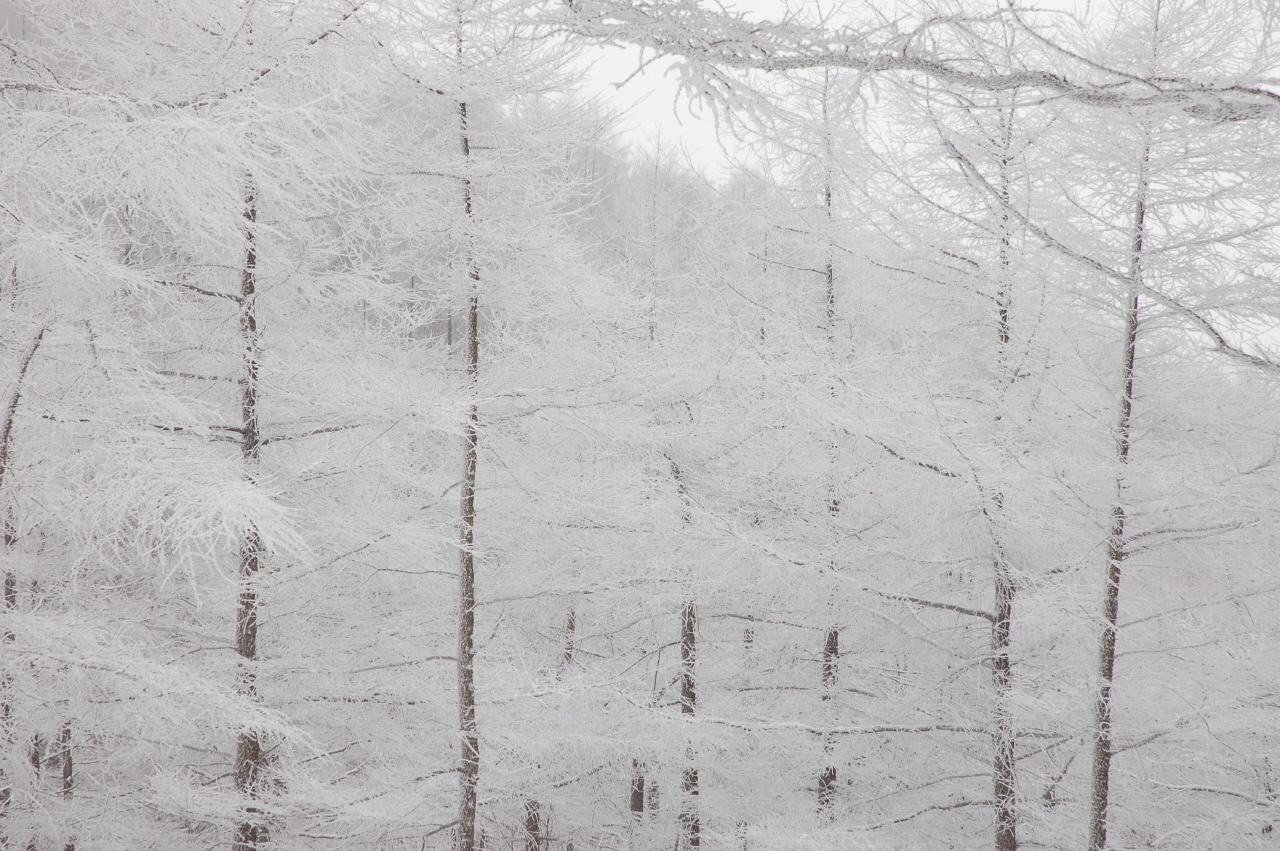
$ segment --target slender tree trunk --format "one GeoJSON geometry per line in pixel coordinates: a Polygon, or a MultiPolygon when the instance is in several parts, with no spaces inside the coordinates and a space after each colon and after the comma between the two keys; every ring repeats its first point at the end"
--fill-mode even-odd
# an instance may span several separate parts
{"type": "MultiPolygon", "coordinates": [[[[696,609],[693,601],[687,601],[682,609],[680,652],[681,666],[680,689],[680,702],[682,715],[694,716],[697,704],[695,671],[696,659],[696,609]]],[[[686,755],[689,763],[684,769],[682,775],[683,802],[679,818],[682,841],[686,849],[697,849],[700,844],[700,821],[698,804],[699,788],[698,768],[693,764],[694,754],[691,746],[686,755]]]]}
{"type": "Polygon", "coordinates": [[[1126,534],[1127,512],[1124,502],[1123,481],[1130,454],[1136,350],[1139,333],[1139,294],[1142,278],[1142,261],[1148,188],[1146,168],[1150,153],[1148,141],[1140,166],[1131,245],[1130,275],[1132,290],[1126,299],[1122,367],[1122,390],[1115,434],[1118,471],[1115,497],[1107,543],[1106,581],[1104,587],[1098,662],[1098,678],[1093,707],[1093,735],[1090,808],[1087,846],[1090,851],[1102,851],[1106,848],[1110,781],[1110,766],[1114,750],[1112,732],[1112,704],[1121,568],[1128,554],[1126,534]]]}
{"type": "MultiPolygon", "coordinates": [[[[829,761],[818,777],[817,796],[818,813],[822,817],[829,820],[833,818],[838,773],[836,767],[830,764],[830,758],[834,750],[834,736],[828,735],[824,737],[823,750],[829,761]]],[[[839,629],[833,628],[827,631],[824,641],[821,659],[821,701],[828,702],[832,700],[837,681],[839,658],[839,629]]]]}
{"type": "MultiPolygon", "coordinates": [[[[10,677],[6,674],[0,685],[0,746],[6,753],[12,748],[12,741],[10,691],[12,684],[10,677]]],[[[9,848],[7,827],[6,823],[12,795],[12,790],[7,777],[0,770],[0,850],[9,848]]],[[[16,579],[14,573],[6,571],[4,575],[3,587],[4,607],[7,616],[17,609],[16,579]]],[[[2,640],[4,645],[11,644],[15,638],[13,632],[6,627],[2,640]]],[[[5,537],[7,553],[9,550],[9,535],[6,523],[5,537]]]]}
{"type": "MultiPolygon", "coordinates": [[[[467,388],[469,399],[464,427],[464,472],[461,491],[460,554],[460,597],[458,615],[458,694],[461,749],[460,780],[460,802],[457,837],[457,851],[476,851],[477,792],[480,766],[474,682],[475,583],[474,542],[478,423],[478,330],[479,270],[469,243],[466,262],[470,284],[465,345],[467,388]]],[[[468,176],[462,180],[464,216],[469,240],[472,232],[472,185],[468,176]]],[[[470,158],[466,103],[460,102],[458,108],[461,130],[461,151],[465,160],[470,158]]]]}
{"type": "MultiPolygon", "coordinates": [[[[836,342],[836,284],[834,264],[835,243],[834,198],[835,148],[829,110],[830,69],[825,69],[821,100],[822,128],[824,149],[822,199],[824,222],[824,262],[823,269],[825,304],[825,328],[829,352],[833,366],[837,361],[836,342]]],[[[834,817],[837,769],[831,762],[835,742],[834,737],[826,735],[823,742],[823,752],[827,762],[819,773],[817,785],[817,808],[819,817],[828,820],[834,817]]],[[[828,702],[832,700],[838,672],[839,646],[839,630],[831,627],[825,635],[822,656],[821,681],[821,701],[828,702]]],[[[838,434],[828,444],[829,479],[827,513],[834,518],[840,513],[841,503],[835,484],[835,470],[838,463],[838,434]]],[[[834,381],[829,388],[829,397],[834,400],[838,392],[834,381]]],[[[835,570],[834,562],[829,566],[835,570]]]]}
{"type": "MultiPolygon", "coordinates": [[[[246,239],[246,253],[241,274],[240,313],[239,317],[243,358],[243,372],[241,380],[241,453],[247,477],[256,481],[260,452],[258,381],[259,377],[259,336],[256,313],[256,201],[250,193],[244,214],[246,239]]],[[[236,628],[236,650],[241,659],[238,687],[241,693],[249,697],[256,697],[256,675],[253,667],[258,657],[259,602],[257,588],[257,579],[264,557],[261,538],[251,523],[244,531],[240,549],[238,602],[236,628]]],[[[238,735],[234,767],[235,788],[243,796],[254,800],[260,796],[264,763],[264,755],[259,731],[247,730],[238,735]]],[[[260,807],[248,805],[236,829],[233,844],[234,851],[254,851],[267,838],[260,807]]]]}
{"type": "Polygon", "coordinates": [[[1016,851],[1018,846],[1017,831],[1017,802],[1015,776],[1015,739],[1009,701],[1011,686],[1011,665],[1009,646],[1015,590],[1003,555],[997,555],[995,567],[995,608],[991,636],[992,681],[994,694],[993,729],[993,776],[995,811],[995,851],[1016,851]]]}
{"type": "MultiPolygon", "coordinates": [[[[69,721],[64,723],[60,733],[58,742],[61,767],[61,792],[63,797],[69,801],[73,794],[74,774],[71,725],[69,721]]],[[[64,851],[75,851],[75,840],[70,837],[64,845],[64,851]]]]}
{"type": "Polygon", "coordinates": [[[562,664],[560,668],[557,672],[557,678],[572,665],[575,652],[576,620],[576,612],[571,609],[567,617],[565,629],[566,634],[565,643],[565,647],[562,659],[562,664]]]}
{"type": "MultiPolygon", "coordinates": [[[[6,561],[3,583],[4,612],[8,615],[17,609],[17,579],[9,564],[17,539],[12,500],[8,500],[8,491],[4,488],[9,482],[10,461],[14,420],[27,374],[32,361],[47,329],[42,327],[35,335],[20,359],[15,382],[4,409],[3,420],[0,424],[0,494],[5,497],[3,521],[3,549],[6,561]]],[[[7,751],[12,745],[10,689],[11,682],[7,674],[0,681],[0,747],[7,751]]],[[[0,769],[0,849],[8,848],[8,836],[5,823],[12,797],[12,791],[7,778],[0,769]]],[[[16,638],[6,624],[0,645],[10,645],[16,638]]]]}
{"type": "MultiPolygon", "coordinates": [[[[993,543],[994,611],[990,640],[991,677],[993,696],[992,737],[993,755],[994,851],[1017,851],[1016,739],[1010,707],[1012,686],[1012,664],[1009,651],[1016,589],[1002,543],[1003,493],[996,493],[989,502],[996,517],[990,517],[993,543]]],[[[1003,204],[1000,211],[998,259],[1000,277],[996,293],[998,346],[996,360],[1002,398],[1016,379],[1010,367],[1011,321],[1011,283],[1010,274],[1012,243],[1009,207],[1011,200],[1009,167],[1012,161],[1014,110],[1001,111],[1001,158],[999,162],[999,190],[1003,204]]],[[[1000,429],[1003,411],[997,408],[995,431],[1000,429]]]]}

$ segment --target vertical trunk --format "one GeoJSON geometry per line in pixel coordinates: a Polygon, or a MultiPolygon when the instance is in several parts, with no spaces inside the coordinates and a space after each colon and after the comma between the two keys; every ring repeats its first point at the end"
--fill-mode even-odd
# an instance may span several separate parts
{"type": "MultiPolygon", "coordinates": [[[[0,685],[0,747],[7,753],[12,744],[10,691],[11,683],[7,673],[0,685]]],[[[5,822],[12,794],[7,778],[0,770],[0,850],[8,847],[8,836],[5,822]]],[[[17,608],[16,579],[12,572],[5,572],[3,585],[4,609],[6,616],[17,608]]],[[[6,627],[1,640],[5,646],[14,641],[14,633],[6,627]]],[[[5,538],[7,551],[9,535],[6,527],[5,538]]]]}
{"type": "MultiPolygon", "coordinates": [[[[460,524],[460,595],[458,617],[458,694],[461,753],[460,776],[460,804],[458,820],[457,851],[475,851],[476,839],[477,792],[480,768],[474,680],[475,576],[474,553],[475,491],[477,464],[478,412],[478,325],[479,271],[469,244],[466,262],[470,284],[465,345],[467,391],[470,397],[464,427],[464,472],[461,491],[460,524]]],[[[468,239],[472,231],[472,188],[469,176],[462,180],[464,216],[468,239]]],[[[459,102],[458,109],[461,131],[461,152],[465,160],[470,157],[466,102],[459,102]]]]}
{"type": "Polygon", "coordinates": [[[630,787],[629,808],[632,817],[638,821],[643,817],[645,806],[645,779],[642,766],[638,760],[632,759],[632,775],[630,787]]]}
{"type": "Polygon", "coordinates": [[[833,628],[827,631],[822,652],[822,664],[821,673],[822,693],[821,700],[826,701],[830,700],[837,681],[839,658],[839,629],[833,628]]]}
{"type": "Polygon", "coordinates": [[[1136,348],[1139,334],[1139,293],[1142,277],[1142,257],[1147,199],[1146,167],[1150,153],[1149,141],[1140,164],[1131,248],[1130,273],[1132,289],[1126,300],[1122,368],[1122,388],[1115,435],[1118,466],[1116,494],[1107,541],[1106,581],[1104,587],[1098,662],[1098,679],[1093,708],[1093,735],[1090,808],[1087,848],[1091,851],[1103,851],[1106,845],[1111,761],[1113,754],[1112,723],[1112,693],[1115,660],[1119,595],[1122,564],[1127,556],[1126,524],[1127,514],[1123,498],[1123,478],[1130,454],[1136,348]]]}
{"type": "MultiPolygon", "coordinates": [[[[830,69],[825,69],[821,100],[822,128],[824,150],[822,198],[824,221],[824,240],[825,329],[833,368],[837,360],[836,345],[836,303],[834,261],[834,167],[835,151],[829,109],[830,69]]],[[[817,808],[819,817],[828,820],[834,817],[837,770],[830,762],[834,747],[834,737],[826,735],[823,742],[823,752],[827,762],[819,773],[817,788],[817,808]]],[[[839,630],[832,628],[827,631],[822,652],[821,685],[821,701],[831,701],[836,682],[839,652],[839,630]]],[[[828,514],[833,517],[840,513],[840,498],[835,486],[835,469],[838,462],[838,438],[834,436],[828,447],[828,458],[831,471],[828,486],[828,514]]],[[[834,382],[828,390],[833,401],[838,393],[834,382]]]]}
{"type": "Polygon", "coordinates": [[[540,804],[537,800],[530,799],[525,801],[525,818],[524,823],[525,845],[525,851],[541,851],[545,846],[544,830],[540,804]]]}
{"type": "MultiPolygon", "coordinates": [[[[681,665],[680,690],[681,715],[692,716],[696,713],[696,684],[695,675],[696,653],[696,609],[693,601],[687,601],[682,609],[680,652],[681,665]]],[[[687,753],[688,764],[682,772],[682,785],[683,799],[679,820],[683,845],[687,849],[698,849],[700,842],[700,824],[698,804],[699,786],[698,770],[692,763],[695,756],[691,746],[687,753]]]]}
{"type": "MultiPolygon", "coordinates": [[[[260,449],[258,393],[259,350],[256,310],[256,201],[250,193],[245,212],[246,251],[241,277],[240,327],[243,358],[243,372],[241,380],[241,452],[246,474],[250,481],[256,480],[260,449]]],[[[264,555],[258,531],[251,524],[244,532],[240,547],[239,588],[236,628],[236,650],[241,659],[238,687],[242,694],[252,697],[257,694],[253,663],[257,660],[258,615],[259,604],[256,583],[264,555]]],[[[248,730],[239,734],[235,755],[234,774],[236,790],[243,796],[254,800],[260,793],[264,756],[258,731],[248,730]]],[[[233,845],[234,851],[254,851],[266,837],[266,828],[261,822],[259,806],[248,805],[236,829],[233,845]]]]}
{"type": "MultiPolygon", "coordinates": [[[[833,628],[827,631],[824,641],[821,659],[821,700],[826,702],[831,700],[837,683],[839,656],[839,629],[833,628]]],[[[834,809],[837,775],[837,768],[829,762],[819,774],[817,792],[817,804],[819,816],[828,819],[834,818],[834,809]]],[[[834,749],[834,738],[828,734],[824,739],[823,748],[824,754],[829,761],[834,749]]]]}
{"type": "Polygon", "coordinates": [[[824,81],[821,99],[822,126],[824,150],[823,186],[824,238],[825,255],[824,270],[826,313],[826,327],[829,342],[834,343],[836,304],[835,299],[834,270],[834,209],[833,205],[834,183],[834,158],[835,154],[828,105],[831,70],[824,68],[824,81]]]}
{"type": "MultiPolygon", "coordinates": [[[[1018,851],[1015,735],[1010,705],[1012,682],[1012,666],[1009,649],[1016,589],[1001,541],[1001,523],[992,521],[994,592],[994,616],[990,638],[990,651],[993,700],[992,735],[993,759],[994,851],[1018,851]]],[[[1000,212],[998,258],[1000,276],[996,293],[998,347],[996,366],[1001,398],[1015,379],[1009,368],[1009,349],[1011,341],[1011,226],[1009,208],[1011,201],[1009,166],[1012,160],[1012,142],[1014,113],[1012,107],[1006,112],[1001,109],[1001,158],[999,162],[999,193],[1003,203],[1000,212]]],[[[1003,493],[996,493],[991,500],[991,507],[997,517],[1003,514],[1003,493]]],[[[997,407],[995,429],[999,430],[1003,411],[997,407]]]]}
{"type": "Polygon", "coordinates": [[[1011,686],[1011,662],[1008,650],[1013,613],[1014,589],[1004,557],[998,554],[995,566],[995,609],[991,637],[992,683],[995,696],[993,718],[993,775],[995,814],[995,851],[1016,851],[1018,846],[1017,833],[1017,803],[1015,779],[1015,739],[1012,719],[1008,703],[1011,686]]]}
{"type": "MultiPolygon", "coordinates": [[[[61,791],[64,798],[69,800],[73,793],[74,771],[71,738],[72,734],[70,722],[64,722],[58,740],[61,768],[61,791]]],[[[68,839],[64,846],[63,851],[75,851],[75,839],[68,839]]]]}
{"type": "Polygon", "coordinates": [[[566,633],[565,646],[561,670],[565,670],[569,668],[572,663],[575,651],[576,619],[576,612],[571,610],[568,616],[565,629],[566,633]]]}
{"type": "MultiPolygon", "coordinates": [[[[3,519],[3,550],[6,556],[10,556],[17,541],[12,502],[5,487],[8,481],[14,419],[26,377],[31,363],[47,329],[42,328],[36,334],[20,359],[16,379],[4,409],[3,421],[0,425],[0,493],[5,499],[3,519]]],[[[12,744],[10,691],[11,683],[6,674],[0,682],[0,747],[7,751],[12,744]]],[[[0,769],[0,848],[7,848],[7,833],[5,823],[12,795],[8,780],[0,769]]],[[[17,577],[11,570],[5,570],[3,583],[4,611],[8,614],[17,609],[17,577]]],[[[7,625],[0,639],[0,646],[12,643],[16,637],[7,625]]],[[[14,281],[16,289],[16,271],[14,281]]]]}

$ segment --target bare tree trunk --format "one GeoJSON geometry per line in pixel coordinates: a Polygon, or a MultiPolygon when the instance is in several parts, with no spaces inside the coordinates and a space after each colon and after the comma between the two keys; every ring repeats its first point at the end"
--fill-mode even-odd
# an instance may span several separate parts
{"type": "MultiPolygon", "coordinates": [[[[1016,739],[1010,707],[1012,684],[1012,664],[1009,652],[1016,589],[1002,542],[1002,524],[990,516],[993,545],[994,613],[990,638],[990,650],[993,699],[992,735],[993,755],[994,851],[1017,851],[1016,739]]],[[[1001,158],[999,162],[999,190],[1002,203],[1000,214],[998,258],[1000,274],[996,295],[997,317],[997,372],[1000,378],[1002,396],[1016,378],[1009,366],[1009,350],[1012,338],[1011,319],[1012,296],[1010,274],[1012,237],[1009,208],[1011,204],[1009,165],[1012,161],[1014,110],[1001,110],[1001,158]]],[[[995,493],[990,502],[997,517],[1002,517],[1004,501],[1003,493],[995,493]]],[[[995,423],[997,431],[1004,413],[998,408],[995,423]]],[[[984,513],[988,510],[984,498],[984,513]]]]}
{"type": "Polygon", "coordinates": [[[576,620],[576,612],[571,609],[567,617],[565,629],[566,636],[565,641],[565,647],[562,660],[562,664],[557,674],[557,678],[572,665],[575,652],[576,620]]]}
{"type": "MultiPolygon", "coordinates": [[[[64,798],[70,800],[73,794],[74,774],[71,725],[69,721],[64,723],[60,733],[58,742],[61,767],[61,791],[64,798]]],[[[75,851],[75,839],[68,839],[64,846],[64,851],[75,851]]]]}
{"type": "Polygon", "coordinates": [[[525,802],[525,851],[540,851],[547,846],[547,839],[544,835],[543,822],[543,811],[538,801],[530,799],[525,802]]]}
{"type": "MultiPolygon", "coordinates": [[[[475,494],[477,463],[478,417],[478,328],[479,270],[469,244],[466,262],[471,289],[468,304],[465,350],[467,385],[470,398],[464,426],[464,471],[461,492],[460,555],[460,596],[458,616],[458,692],[461,747],[460,782],[460,804],[458,820],[457,851],[476,851],[477,792],[480,766],[474,684],[475,575],[474,554],[475,494]]],[[[472,188],[469,176],[462,180],[464,214],[469,238],[472,231],[472,188]]],[[[459,102],[458,109],[461,131],[461,151],[465,160],[470,157],[466,103],[459,102]]]]}
{"type": "Polygon", "coordinates": [[[629,804],[629,810],[633,818],[638,821],[643,817],[645,806],[645,780],[643,768],[638,760],[632,759],[632,777],[630,785],[629,804]]]}
{"type": "MultiPolygon", "coordinates": [[[[6,674],[0,685],[0,747],[7,753],[12,746],[10,690],[12,686],[10,677],[6,674]]],[[[0,850],[9,848],[6,820],[12,796],[12,790],[7,778],[0,770],[0,850]]],[[[3,584],[4,608],[6,615],[15,611],[17,607],[16,580],[15,574],[6,570],[3,584]]],[[[13,642],[15,637],[12,631],[6,627],[3,636],[3,644],[7,645],[13,642]]],[[[9,530],[6,522],[5,536],[6,550],[9,551],[9,530]]]]}
{"type": "MultiPolygon", "coordinates": [[[[835,149],[829,110],[829,92],[831,84],[831,69],[825,69],[821,100],[822,128],[824,150],[822,199],[824,219],[824,243],[825,327],[832,366],[837,362],[836,341],[836,284],[834,264],[835,240],[834,199],[835,149]]],[[[834,816],[837,770],[830,760],[834,747],[834,737],[826,735],[823,742],[823,752],[828,762],[819,773],[817,785],[817,808],[819,817],[830,821],[834,816]]],[[[831,702],[838,672],[839,631],[833,627],[827,631],[822,652],[821,685],[821,701],[831,702]]],[[[833,518],[840,513],[841,503],[835,484],[835,468],[838,462],[838,437],[833,437],[828,446],[829,475],[827,511],[833,518]]],[[[833,382],[829,389],[829,395],[834,401],[838,391],[833,382]]]]}
{"type": "Polygon", "coordinates": [[[996,558],[995,585],[995,608],[991,637],[992,680],[994,695],[993,728],[993,776],[995,811],[995,851],[1016,851],[1018,846],[1017,831],[1017,802],[1015,776],[1015,740],[1012,717],[1008,706],[1011,687],[1011,662],[1009,654],[1009,643],[1013,615],[1014,587],[1002,554],[996,558]]]}
{"type": "MultiPolygon", "coordinates": [[[[3,547],[7,562],[17,542],[17,532],[13,515],[13,506],[4,487],[8,482],[14,420],[25,380],[31,363],[47,329],[42,327],[35,335],[20,359],[15,382],[4,409],[3,421],[0,425],[0,493],[6,497],[3,520],[3,547]]],[[[7,675],[0,682],[0,748],[8,749],[12,744],[10,689],[11,683],[7,675]]],[[[7,779],[0,769],[0,849],[9,847],[5,823],[12,796],[12,791],[7,779]]],[[[4,609],[7,614],[17,609],[17,579],[15,573],[6,569],[3,582],[4,609]]],[[[0,645],[8,645],[16,639],[13,633],[6,625],[0,645]]]]}
{"type": "MultiPolygon", "coordinates": [[[[821,659],[821,701],[831,702],[837,682],[839,658],[839,629],[833,628],[827,631],[824,641],[821,659]]],[[[817,790],[817,804],[819,816],[829,820],[833,818],[838,773],[836,767],[828,762],[819,775],[817,790]]],[[[834,738],[828,734],[824,739],[823,748],[824,754],[829,760],[834,750],[834,738]]]]}
{"type": "MultiPolygon", "coordinates": [[[[680,688],[680,702],[682,715],[694,716],[697,704],[695,672],[696,656],[696,609],[693,601],[687,601],[682,609],[680,652],[681,665],[680,688]]],[[[700,822],[698,805],[699,785],[698,768],[690,763],[684,768],[682,775],[683,800],[679,818],[682,841],[686,849],[698,849],[700,842],[700,822]]],[[[689,763],[693,762],[694,754],[691,746],[686,754],[689,763]]]]}
{"type": "Polygon", "coordinates": [[[1122,360],[1122,391],[1115,434],[1119,471],[1116,483],[1116,501],[1113,507],[1107,543],[1107,569],[1104,589],[1098,663],[1098,679],[1093,708],[1093,735],[1090,809],[1087,847],[1089,851],[1102,851],[1106,848],[1110,779],[1110,764],[1114,752],[1112,733],[1112,696],[1116,647],[1119,594],[1122,564],[1128,555],[1126,533],[1127,513],[1123,497],[1123,478],[1130,454],[1132,435],[1131,430],[1136,352],[1139,333],[1139,293],[1142,277],[1142,261],[1148,188],[1146,168],[1150,153],[1148,141],[1140,166],[1131,248],[1130,276],[1133,286],[1125,305],[1124,345],[1122,360]]]}
{"type": "MultiPolygon", "coordinates": [[[[241,275],[240,312],[239,317],[243,358],[243,373],[241,381],[241,454],[249,481],[256,480],[260,453],[258,382],[259,374],[259,337],[256,318],[256,201],[250,193],[244,214],[246,239],[246,252],[241,275]]],[[[256,676],[253,665],[257,658],[259,603],[256,582],[264,557],[261,540],[251,523],[244,531],[240,549],[238,602],[236,628],[236,650],[241,659],[238,687],[241,693],[250,697],[256,697],[256,676]]],[[[251,799],[257,799],[261,792],[264,757],[259,731],[247,730],[238,735],[234,766],[235,790],[251,799]]],[[[234,851],[255,851],[267,837],[259,806],[248,805],[236,829],[233,844],[234,851]]]]}

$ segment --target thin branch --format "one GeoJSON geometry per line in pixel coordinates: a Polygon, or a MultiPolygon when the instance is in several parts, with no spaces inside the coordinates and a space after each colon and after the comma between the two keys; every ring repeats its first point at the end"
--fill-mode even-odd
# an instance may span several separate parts
{"type": "Polygon", "coordinates": [[[954,810],[970,806],[991,806],[993,802],[986,800],[965,800],[948,804],[932,805],[907,816],[867,826],[869,830],[873,830],[910,821],[929,812],[954,810]]]}
{"type": "Polygon", "coordinates": [[[874,594],[883,598],[903,602],[907,602],[924,607],[949,611],[986,620],[995,623],[995,614],[959,605],[923,599],[910,596],[890,593],[866,587],[861,590],[874,594]]]}
{"type": "Polygon", "coordinates": [[[860,435],[878,446],[894,458],[948,478],[964,478],[963,475],[946,469],[934,463],[921,461],[907,457],[881,441],[869,435],[860,435]]]}
{"type": "Polygon", "coordinates": [[[218,381],[234,383],[234,380],[225,376],[207,375],[168,370],[155,370],[156,374],[168,377],[181,378],[196,380],[213,381],[218,381]]]}
{"type": "Polygon", "coordinates": [[[232,301],[236,303],[243,303],[243,299],[240,295],[236,294],[221,292],[200,287],[189,283],[166,280],[157,280],[154,282],[162,285],[185,289],[207,297],[224,299],[232,301]]]}
{"type": "Polygon", "coordinates": [[[313,436],[347,431],[363,427],[364,423],[355,423],[346,425],[325,427],[293,435],[280,435],[264,438],[259,441],[259,446],[265,446],[273,443],[300,439],[313,436]]]}

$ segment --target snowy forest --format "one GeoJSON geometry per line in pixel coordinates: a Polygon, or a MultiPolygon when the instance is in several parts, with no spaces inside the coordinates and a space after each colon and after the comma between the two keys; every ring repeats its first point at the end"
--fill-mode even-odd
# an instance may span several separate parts
{"type": "Polygon", "coordinates": [[[1280,843],[1280,53],[1280,7],[1272,0],[1122,0],[1037,6],[1028,0],[813,0],[743,12],[705,0],[8,0],[0,5],[0,502],[4,594],[0,617],[0,847],[17,850],[740,851],[831,849],[1258,849],[1280,843]],[[670,141],[628,142],[615,109],[589,86],[594,52],[609,44],[670,67],[686,103],[715,119],[730,166],[702,173],[670,141]]]}

